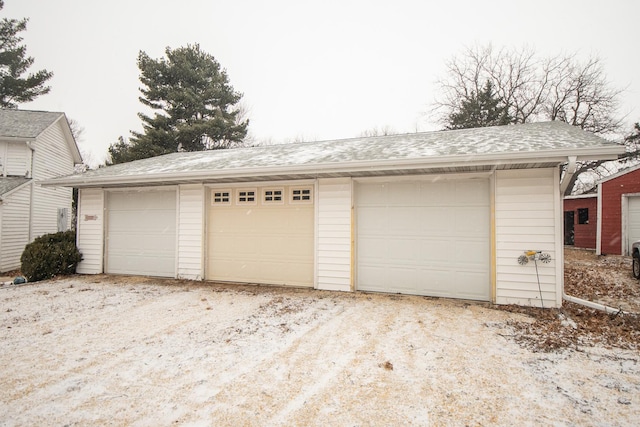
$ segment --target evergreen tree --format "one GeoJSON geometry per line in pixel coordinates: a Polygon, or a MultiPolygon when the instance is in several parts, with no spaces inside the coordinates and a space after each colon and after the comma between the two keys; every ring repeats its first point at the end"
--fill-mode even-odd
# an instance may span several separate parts
{"type": "Polygon", "coordinates": [[[140,101],[146,106],[157,112],[153,116],[138,114],[143,123],[143,132],[132,132],[132,138],[128,143],[122,138],[109,148],[113,163],[117,163],[166,154],[180,150],[189,151],[197,151],[230,147],[241,142],[247,133],[248,120],[242,121],[238,104],[242,96],[232,88],[226,73],[214,57],[200,49],[199,44],[174,49],[166,48],[166,58],[152,59],[143,50],[138,55],[138,66],[141,72],[140,79],[142,84],[140,101]]]}
{"type": "Polygon", "coordinates": [[[461,100],[459,108],[450,114],[448,118],[447,129],[460,129],[504,125],[514,122],[508,112],[508,106],[495,94],[493,86],[490,80],[487,80],[484,87],[478,92],[472,91],[470,95],[466,98],[461,100]]]}
{"type": "MultiPolygon", "coordinates": [[[[21,44],[23,38],[17,34],[26,30],[28,19],[26,18],[20,20],[4,18],[0,21],[0,108],[17,108],[18,103],[31,101],[37,97],[50,92],[50,87],[45,84],[54,74],[46,70],[42,70],[23,76],[34,62],[34,58],[26,56],[26,46],[21,44]]],[[[4,6],[4,1],[0,0],[0,11],[4,6]]]]}

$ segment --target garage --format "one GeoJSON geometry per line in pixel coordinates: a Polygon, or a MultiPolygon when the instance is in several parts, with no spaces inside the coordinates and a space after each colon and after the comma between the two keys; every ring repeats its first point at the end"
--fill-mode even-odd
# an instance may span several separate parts
{"type": "Polygon", "coordinates": [[[631,255],[631,246],[633,242],[640,240],[640,196],[629,196],[628,199],[628,245],[627,249],[631,255]]]}
{"type": "Polygon", "coordinates": [[[402,180],[360,181],[356,184],[357,290],[386,292],[479,300],[490,300],[490,200],[489,181],[486,177],[461,179],[441,179],[434,180],[402,180]]]}
{"type": "Polygon", "coordinates": [[[274,185],[272,186],[253,186],[234,188],[211,188],[209,195],[210,199],[207,222],[207,255],[206,276],[208,280],[310,287],[314,286],[314,185],[274,185]]]}
{"type": "Polygon", "coordinates": [[[105,272],[115,274],[149,275],[163,277],[175,277],[176,259],[176,189],[162,189],[164,190],[126,191],[111,191],[106,194],[106,261],[105,272]]]}

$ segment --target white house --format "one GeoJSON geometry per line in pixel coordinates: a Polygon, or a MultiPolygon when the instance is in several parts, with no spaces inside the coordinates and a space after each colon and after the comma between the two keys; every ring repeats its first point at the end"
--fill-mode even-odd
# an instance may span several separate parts
{"type": "Polygon", "coordinates": [[[561,165],[568,163],[569,175],[579,160],[616,158],[625,149],[562,122],[531,124],[199,152],[170,154],[47,181],[46,185],[61,185],[80,188],[77,243],[84,257],[77,271],[88,274],[106,273],[162,276],[198,280],[302,286],[341,291],[374,291],[448,297],[549,307],[561,306],[563,291],[563,218],[561,193],[569,178],[561,179],[561,165]],[[539,250],[551,257],[548,263],[520,265],[517,260],[527,250],[539,250]]]}
{"type": "Polygon", "coordinates": [[[73,174],[74,166],[82,160],[64,113],[2,109],[0,113],[0,269],[3,272],[19,268],[21,255],[26,244],[41,235],[68,229],[71,221],[72,193],[71,188],[53,187],[42,187],[37,181],[73,174]]]}

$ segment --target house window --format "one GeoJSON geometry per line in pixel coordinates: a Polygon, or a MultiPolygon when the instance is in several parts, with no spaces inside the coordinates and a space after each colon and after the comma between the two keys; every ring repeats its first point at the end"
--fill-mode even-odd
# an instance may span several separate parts
{"type": "Polygon", "coordinates": [[[212,193],[212,204],[221,205],[219,204],[225,205],[229,205],[231,201],[231,191],[229,190],[213,190],[212,193]]]}
{"type": "Polygon", "coordinates": [[[588,208],[581,208],[579,209],[578,210],[578,224],[588,224],[589,222],[589,212],[588,208]]]}
{"type": "Polygon", "coordinates": [[[240,204],[255,204],[256,200],[256,190],[254,189],[248,190],[250,189],[246,189],[242,190],[237,190],[237,203],[240,204]]]}
{"type": "Polygon", "coordinates": [[[312,193],[310,187],[306,187],[302,188],[291,188],[291,203],[308,203],[312,202],[312,193]]]}
{"type": "Polygon", "coordinates": [[[263,190],[263,203],[268,204],[279,204],[283,203],[283,189],[278,189],[268,188],[263,190]]]}

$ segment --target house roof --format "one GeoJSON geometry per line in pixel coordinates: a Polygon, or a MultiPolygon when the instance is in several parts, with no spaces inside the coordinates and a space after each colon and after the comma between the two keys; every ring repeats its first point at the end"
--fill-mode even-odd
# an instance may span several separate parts
{"type": "Polygon", "coordinates": [[[81,163],[82,159],[65,114],[61,112],[35,111],[28,110],[6,109],[0,109],[0,138],[5,138],[21,140],[32,140],[36,138],[49,127],[58,121],[64,119],[63,131],[66,136],[67,143],[72,154],[75,163],[81,163]]]}
{"type": "Polygon", "coordinates": [[[12,191],[16,189],[22,185],[32,180],[30,178],[16,177],[0,177],[0,199],[12,191]]]}
{"type": "Polygon", "coordinates": [[[395,174],[460,172],[519,167],[551,167],[567,161],[567,156],[575,156],[586,159],[615,158],[624,151],[624,147],[559,121],[527,124],[359,138],[208,151],[175,153],[111,166],[76,175],[49,180],[42,184],[81,187],[119,185],[149,185],[162,183],[221,182],[341,176],[369,176],[395,174]]]}
{"type": "Polygon", "coordinates": [[[7,109],[0,109],[0,137],[22,138],[29,139],[35,138],[39,135],[52,124],[65,114],[58,112],[34,111],[7,109]]]}

